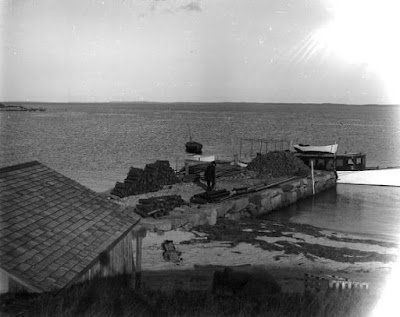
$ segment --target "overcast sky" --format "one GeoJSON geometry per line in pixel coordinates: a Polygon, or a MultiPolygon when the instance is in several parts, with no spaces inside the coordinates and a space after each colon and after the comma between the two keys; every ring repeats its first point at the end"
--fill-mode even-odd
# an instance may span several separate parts
{"type": "Polygon", "coordinates": [[[400,29],[398,0],[227,0],[110,0],[1,0],[0,100],[9,101],[155,101],[217,101],[279,102],[386,103],[400,103],[399,78],[400,70],[398,36],[400,29]]]}

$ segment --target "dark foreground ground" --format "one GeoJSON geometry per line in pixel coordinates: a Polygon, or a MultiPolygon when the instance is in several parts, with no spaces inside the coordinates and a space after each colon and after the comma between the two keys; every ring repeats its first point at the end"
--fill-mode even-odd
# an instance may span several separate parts
{"type": "Polygon", "coordinates": [[[4,295],[0,297],[0,316],[7,316],[308,316],[366,316],[371,312],[377,301],[378,294],[367,291],[354,290],[340,291],[332,290],[309,293],[282,293],[278,291],[273,294],[261,294],[256,290],[245,292],[216,293],[211,290],[205,291],[193,291],[173,290],[161,292],[142,288],[139,292],[131,287],[132,283],[130,276],[122,276],[117,278],[99,279],[83,284],[77,285],[65,290],[38,295],[21,294],[17,295],[4,295]]]}

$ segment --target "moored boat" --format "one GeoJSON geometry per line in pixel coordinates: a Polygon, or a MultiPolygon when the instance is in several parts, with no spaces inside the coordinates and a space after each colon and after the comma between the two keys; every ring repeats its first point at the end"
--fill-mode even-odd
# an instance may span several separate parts
{"type": "Polygon", "coordinates": [[[192,140],[192,134],[191,136],[190,126],[188,126],[189,130],[189,134],[190,140],[185,144],[186,150],[186,152],[196,154],[200,154],[202,153],[202,149],[203,145],[200,143],[192,140]]]}
{"type": "Polygon", "coordinates": [[[338,144],[327,145],[323,146],[315,146],[300,144],[295,144],[297,145],[293,145],[293,147],[297,152],[302,153],[327,153],[334,154],[336,153],[338,148],[338,144]]]}
{"type": "Polygon", "coordinates": [[[186,152],[196,154],[200,154],[202,153],[202,149],[203,145],[201,143],[197,142],[190,140],[192,141],[188,141],[185,145],[186,149],[186,152]]]}

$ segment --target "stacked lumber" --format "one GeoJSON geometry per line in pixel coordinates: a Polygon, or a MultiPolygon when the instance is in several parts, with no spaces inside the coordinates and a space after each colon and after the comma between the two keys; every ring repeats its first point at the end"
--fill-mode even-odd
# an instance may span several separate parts
{"type": "Polygon", "coordinates": [[[179,181],[176,175],[174,170],[170,167],[170,164],[168,160],[157,160],[156,162],[151,164],[147,164],[145,167],[144,172],[146,178],[158,183],[158,184],[162,186],[167,185],[171,185],[176,183],[179,181]]]}
{"type": "Polygon", "coordinates": [[[163,216],[168,215],[170,211],[177,207],[184,205],[185,203],[180,195],[167,195],[165,196],[153,197],[145,199],[139,199],[139,203],[136,207],[134,211],[143,217],[148,217],[153,216],[151,217],[157,218],[163,216]]]}
{"type": "Polygon", "coordinates": [[[308,175],[310,171],[309,167],[302,161],[291,153],[284,151],[279,152],[268,152],[267,154],[259,155],[255,158],[248,164],[247,169],[263,174],[268,174],[274,177],[279,177],[287,175],[308,175]]]}
{"type": "Polygon", "coordinates": [[[174,171],[170,166],[169,161],[163,161],[159,160],[154,163],[146,165],[144,169],[131,167],[126,178],[123,183],[117,182],[114,188],[110,193],[119,197],[126,197],[128,196],[157,191],[165,185],[171,185],[177,183],[179,180],[174,171]]]}
{"type": "Polygon", "coordinates": [[[214,202],[218,202],[225,198],[226,198],[230,196],[230,192],[225,189],[221,189],[223,190],[218,190],[214,191],[201,193],[199,194],[195,194],[190,200],[190,202],[200,204],[210,203],[214,202]]]}

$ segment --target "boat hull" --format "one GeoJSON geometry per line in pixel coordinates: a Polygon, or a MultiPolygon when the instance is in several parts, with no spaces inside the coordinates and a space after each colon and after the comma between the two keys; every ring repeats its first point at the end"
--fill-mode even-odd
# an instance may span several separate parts
{"type": "Polygon", "coordinates": [[[334,154],[337,152],[338,144],[329,145],[323,146],[314,146],[298,144],[299,145],[293,145],[293,147],[297,152],[302,153],[327,153],[334,154]]]}
{"type": "Polygon", "coordinates": [[[186,149],[186,152],[196,154],[201,154],[202,152],[202,144],[199,143],[194,141],[190,141],[185,144],[186,149]]]}

